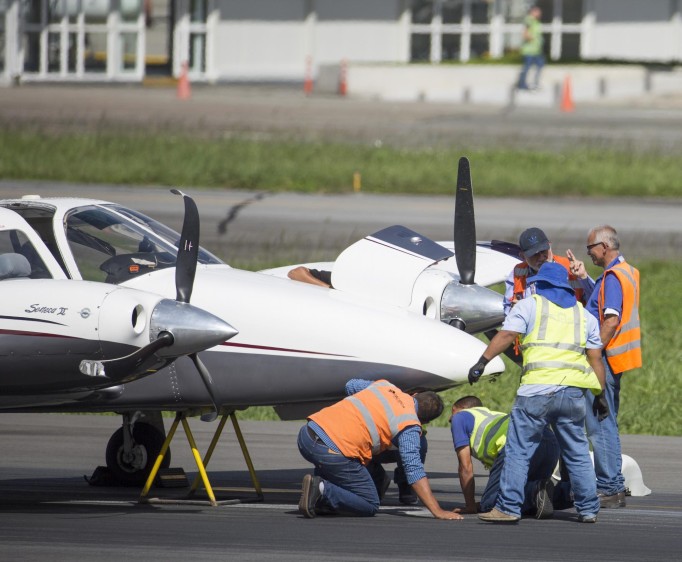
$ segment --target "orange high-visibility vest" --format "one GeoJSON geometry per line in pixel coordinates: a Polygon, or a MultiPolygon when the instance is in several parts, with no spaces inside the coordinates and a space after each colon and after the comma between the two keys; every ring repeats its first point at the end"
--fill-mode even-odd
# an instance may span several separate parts
{"type": "MultiPolygon", "coordinates": [[[[514,267],[514,290],[511,303],[513,304],[524,298],[525,291],[527,287],[527,278],[533,274],[525,261],[514,267]]],[[[570,272],[570,263],[568,258],[555,255],[553,260],[563,266],[568,272],[568,280],[575,293],[576,299],[585,305],[584,293],[579,279],[570,272]]]]}
{"type": "Polygon", "coordinates": [[[392,445],[391,441],[406,427],[414,425],[421,427],[416,411],[413,398],[388,381],[381,380],[371,384],[365,389],[331,406],[324,408],[308,418],[319,425],[336,445],[344,456],[357,459],[366,465],[373,456],[387,449],[392,445]]]}
{"type": "Polygon", "coordinates": [[[620,282],[623,294],[623,307],[619,323],[613,336],[605,348],[605,355],[610,367],[614,373],[622,373],[642,366],[639,310],[639,271],[635,268],[623,261],[605,271],[600,289],[598,301],[600,324],[604,322],[604,303],[606,275],[614,274],[620,282]]]}

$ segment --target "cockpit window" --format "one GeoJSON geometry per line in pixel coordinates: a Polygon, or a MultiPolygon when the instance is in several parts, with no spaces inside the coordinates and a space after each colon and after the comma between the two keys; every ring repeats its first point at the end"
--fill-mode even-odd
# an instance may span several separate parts
{"type": "Polygon", "coordinates": [[[0,232],[0,255],[7,255],[6,265],[7,269],[8,277],[23,277],[27,276],[33,279],[46,278],[53,278],[35,247],[23,232],[19,230],[5,230],[0,232]],[[22,258],[21,263],[17,257],[10,254],[18,254],[27,260],[28,264],[26,266],[22,258]],[[8,266],[11,262],[12,267],[8,266]]]}
{"type": "Polygon", "coordinates": [[[173,245],[139,223],[110,209],[94,205],[76,209],[65,216],[65,229],[68,242],[83,279],[117,284],[142,274],[149,273],[159,269],[175,266],[177,250],[173,245]]]}
{"type": "MultiPolygon", "coordinates": [[[[103,206],[111,209],[153,231],[160,237],[171,243],[174,247],[178,247],[180,238],[180,234],[167,226],[137,211],[115,204],[108,204],[103,206]]],[[[221,260],[203,248],[200,247],[198,255],[198,262],[202,264],[223,264],[221,260]]]]}

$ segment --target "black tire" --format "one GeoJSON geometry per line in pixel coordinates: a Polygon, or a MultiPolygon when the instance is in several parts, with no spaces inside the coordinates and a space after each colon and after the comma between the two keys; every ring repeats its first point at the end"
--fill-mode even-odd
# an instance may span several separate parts
{"type": "MultiPolygon", "coordinates": [[[[134,449],[133,458],[128,461],[123,458],[123,428],[119,428],[111,437],[106,447],[106,463],[114,479],[121,485],[140,486],[145,483],[157,458],[165,439],[163,434],[150,424],[137,422],[134,426],[133,431],[134,449]]],[[[162,463],[161,468],[167,468],[170,464],[170,448],[169,448],[162,463]]]]}

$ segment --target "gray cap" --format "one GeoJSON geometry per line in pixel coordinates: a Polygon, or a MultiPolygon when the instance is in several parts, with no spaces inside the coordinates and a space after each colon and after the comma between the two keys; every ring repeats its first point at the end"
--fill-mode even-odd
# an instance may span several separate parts
{"type": "Polygon", "coordinates": [[[550,243],[546,235],[540,228],[532,227],[521,233],[519,240],[519,245],[525,256],[530,257],[542,251],[550,249],[550,243]]]}

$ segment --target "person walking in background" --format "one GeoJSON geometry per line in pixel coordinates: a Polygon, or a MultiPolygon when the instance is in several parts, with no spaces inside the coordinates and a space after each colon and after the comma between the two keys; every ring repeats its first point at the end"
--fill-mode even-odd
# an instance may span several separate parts
{"type": "MultiPolygon", "coordinates": [[[[594,264],[604,269],[603,273],[596,281],[588,297],[587,310],[599,319],[600,335],[603,345],[602,361],[606,374],[606,397],[609,407],[610,414],[601,424],[588,416],[586,426],[587,434],[593,448],[598,493],[602,508],[624,507],[626,494],[622,466],[622,454],[617,419],[619,409],[621,379],[623,372],[642,367],[640,335],[639,304],[640,287],[639,271],[626,262],[620,251],[620,242],[616,231],[612,226],[604,225],[593,228],[588,234],[586,249],[594,264]]],[[[571,260],[571,271],[581,279],[588,278],[584,263],[576,258],[569,249],[568,255],[571,260]]]]}
{"type": "MultiPolygon", "coordinates": [[[[458,460],[458,471],[461,488],[465,499],[465,507],[454,511],[471,514],[479,512],[487,512],[493,509],[500,489],[500,476],[504,465],[506,437],[509,423],[509,414],[492,411],[482,406],[481,400],[475,396],[465,396],[454,403],[452,409],[451,427],[453,442],[458,460]],[[475,482],[472,457],[478,459],[489,472],[488,482],[481,496],[480,505],[475,502],[475,482]]],[[[548,427],[544,430],[537,449],[530,459],[528,477],[525,489],[525,498],[522,510],[522,514],[531,514],[537,519],[550,518],[553,514],[553,485],[551,477],[559,458],[559,446],[553,433],[548,427]]]]}
{"type": "Polygon", "coordinates": [[[540,75],[545,62],[543,51],[543,39],[540,20],[541,16],[541,9],[535,5],[529,11],[527,16],[524,21],[523,40],[520,51],[523,58],[523,64],[518,84],[518,89],[523,90],[537,89],[539,87],[540,75]],[[528,75],[531,67],[535,67],[534,81],[530,86],[528,82],[528,75]]]}
{"type": "Polygon", "coordinates": [[[601,344],[597,319],[578,302],[568,281],[568,272],[560,264],[547,262],[540,267],[538,274],[528,279],[528,283],[535,283],[535,294],[518,302],[504,321],[502,329],[491,341],[479,360],[469,371],[469,382],[473,384],[480,378],[488,362],[504,350],[518,335],[522,335],[523,375],[511,413],[505,448],[505,461],[500,478],[500,489],[494,509],[479,515],[480,519],[491,522],[517,522],[521,516],[530,461],[547,426],[551,425],[560,447],[562,458],[568,471],[575,500],[574,504],[581,522],[595,523],[600,506],[588,442],[584,430],[586,416],[597,416],[601,421],[608,413],[608,405],[604,396],[605,375],[601,357],[601,344]]]}

